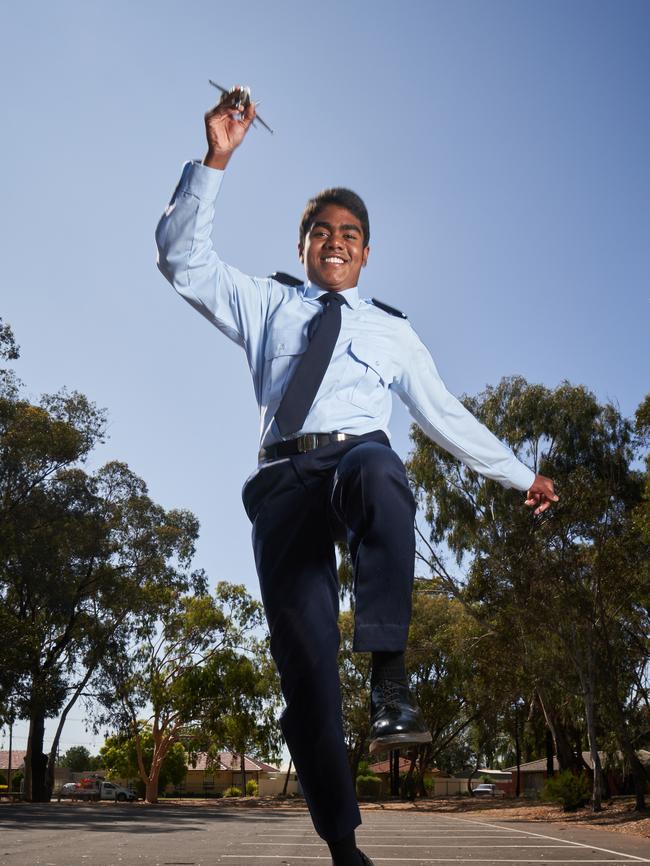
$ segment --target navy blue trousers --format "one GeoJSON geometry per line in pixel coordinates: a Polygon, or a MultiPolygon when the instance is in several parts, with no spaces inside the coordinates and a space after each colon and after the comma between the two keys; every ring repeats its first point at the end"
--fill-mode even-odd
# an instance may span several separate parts
{"type": "Polygon", "coordinates": [[[415,549],[414,528],[415,504],[401,460],[390,447],[386,435],[379,431],[348,442],[338,443],[263,466],[246,482],[242,498],[252,525],[253,548],[270,635],[272,654],[279,671],[286,707],[281,718],[282,731],[295,765],[317,833],[328,842],[337,841],[351,832],[361,821],[344,741],[337,655],[340,637],[338,627],[339,599],[334,541],[347,540],[354,566],[355,584],[355,651],[396,651],[405,649],[410,618],[415,549]]]}

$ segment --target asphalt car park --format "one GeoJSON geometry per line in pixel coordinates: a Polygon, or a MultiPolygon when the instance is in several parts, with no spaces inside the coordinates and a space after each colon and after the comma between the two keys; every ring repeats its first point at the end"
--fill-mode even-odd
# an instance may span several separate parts
{"type": "MultiPolygon", "coordinates": [[[[307,864],[315,860],[329,866],[330,860],[326,846],[315,833],[306,811],[294,809],[283,811],[252,809],[215,810],[208,807],[141,807],[129,805],[51,804],[42,806],[17,804],[3,807],[0,813],[0,866],[141,866],[213,866],[217,864],[242,866],[307,864]]],[[[539,864],[650,863],[650,840],[604,830],[511,822],[496,822],[439,814],[389,811],[364,812],[363,824],[357,831],[358,844],[378,866],[389,864],[418,866],[459,863],[496,864],[539,864]]]]}

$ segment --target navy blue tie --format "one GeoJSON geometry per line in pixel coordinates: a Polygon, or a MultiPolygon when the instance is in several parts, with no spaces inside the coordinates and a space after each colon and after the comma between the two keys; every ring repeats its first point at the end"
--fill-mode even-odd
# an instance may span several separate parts
{"type": "Polygon", "coordinates": [[[335,292],[327,292],[317,299],[326,305],[324,312],[317,317],[316,326],[307,348],[300,358],[275,415],[276,424],[283,438],[301,430],[328,367],[340,332],[341,322],[341,306],[345,301],[335,292]]]}

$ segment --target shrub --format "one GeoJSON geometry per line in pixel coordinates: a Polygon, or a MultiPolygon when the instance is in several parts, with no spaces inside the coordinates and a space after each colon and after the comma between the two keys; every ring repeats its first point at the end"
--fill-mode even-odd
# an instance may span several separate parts
{"type": "Polygon", "coordinates": [[[23,779],[23,773],[24,772],[20,771],[15,774],[12,771],[11,786],[11,790],[14,792],[19,792],[21,787],[21,783],[23,779]]]}
{"type": "Polygon", "coordinates": [[[584,774],[575,774],[567,770],[562,772],[556,776],[547,779],[541,793],[542,800],[561,804],[565,812],[575,811],[586,804],[590,795],[589,786],[584,774]]]}
{"type": "Polygon", "coordinates": [[[246,794],[249,796],[258,796],[259,792],[259,786],[256,780],[252,779],[246,783],[246,794]]]}
{"type": "Polygon", "coordinates": [[[7,786],[7,779],[5,775],[1,772],[0,773],[0,786],[7,786]]]}
{"type": "Polygon", "coordinates": [[[242,790],[235,786],[231,786],[223,791],[223,797],[225,798],[242,797],[242,790]]]}
{"type": "Polygon", "coordinates": [[[358,797],[363,798],[371,798],[376,799],[380,797],[382,784],[381,778],[375,775],[359,775],[356,780],[356,792],[358,797]]]}

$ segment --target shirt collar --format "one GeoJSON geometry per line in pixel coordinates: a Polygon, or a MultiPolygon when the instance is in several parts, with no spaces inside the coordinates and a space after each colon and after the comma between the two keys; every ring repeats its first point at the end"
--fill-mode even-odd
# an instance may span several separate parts
{"type": "MultiPolygon", "coordinates": [[[[338,293],[352,309],[358,308],[361,304],[357,286],[343,290],[338,293]]],[[[304,297],[308,299],[316,299],[327,292],[316,284],[307,280],[304,287],[304,297]]]]}

